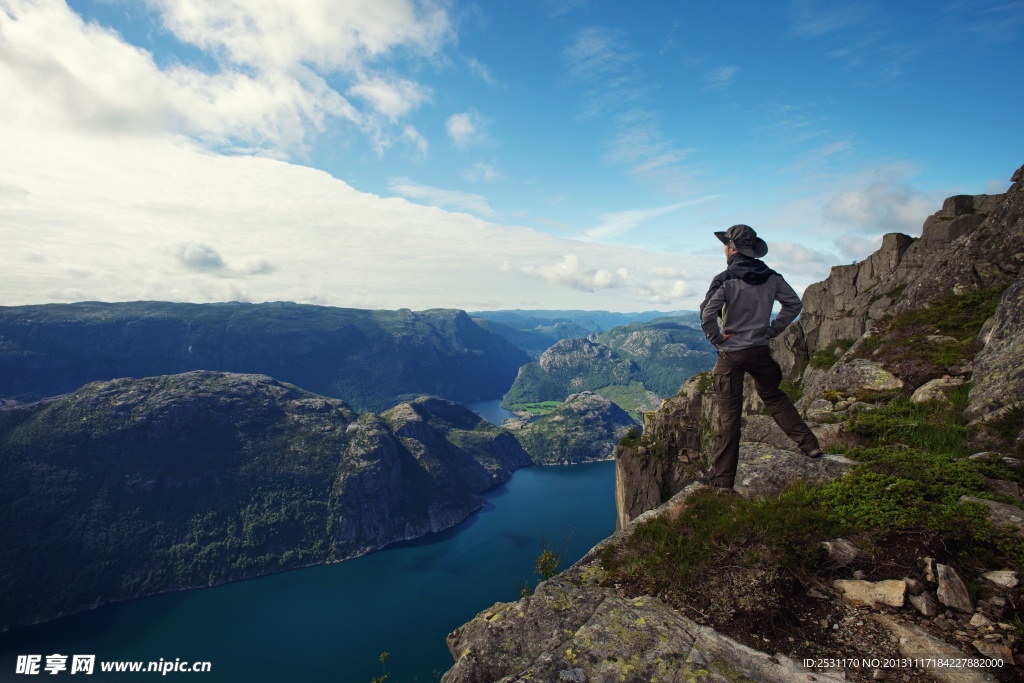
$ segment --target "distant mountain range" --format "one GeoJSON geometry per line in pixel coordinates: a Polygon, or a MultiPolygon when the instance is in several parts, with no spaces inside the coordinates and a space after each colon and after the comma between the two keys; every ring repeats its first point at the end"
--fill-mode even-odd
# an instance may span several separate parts
{"type": "Polygon", "coordinates": [[[691,314],[679,317],[663,317],[647,322],[636,322],[582,338],[569,338],[558,341],[543,353],[537,361],[523,366],[503,400],[504,407],[515,409],[534,403],[563,400],[570,395],[585,390],[602,394],[636,417],[641,411],[656,409],[662,398],[674,395],[689,376],[713,367],[716,357],[715,352],[691,314]]]}
{"type": "Polygon", "coordinates": [[[381,410],[420,395],[435,395],[465,403],[499,397],[509,388],[520,366],[530,360],[526,353],[502,337],[477,324],[463,311],[440,309],[421,311],[375,311],[283,303],[238,303],[194,304],[159,302],[85,303],[0,307],[0,398],[29,401],[74,391],[88,382],[126,377],[144,377],[203,370],[265,374],[316,393],[345,400],[357,410],[381,410]]]}

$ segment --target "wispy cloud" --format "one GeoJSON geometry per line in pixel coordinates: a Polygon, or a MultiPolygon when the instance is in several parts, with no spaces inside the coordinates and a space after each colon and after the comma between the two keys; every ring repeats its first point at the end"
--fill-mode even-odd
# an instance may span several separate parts
{"type": "Polygon", "coordinates": [[[348,90],[348,94],[361,98],[368,102],[374,110],[391,120],[395,121],[417,108],[430,98],[430,90],[414,82],[400,78],[393,78],[388,80],[378,77],[373,77],[361,81],[354,85],[348,90]]]}
{"type": "Polygon", "coordinates": [[[585,9],[590,0],[543,0],[543,5],[551,17],[561,17],[585,9]]]}
{"type": "Polygon", "coordinates": [[[445,128],[455,146],[460,149],[466,149],[482,143],[486,137],[483,131],[484,122],[481,116],[474,109],[464,112],[451,115],[446,121],[445,128]]]}
{"type": "Polygon", "coordinates": [[[736,66],[721,66],[712,70],[705,75],[703,91],[719,91],[724,90],[730,86],[740,69],[736,66]]]}
{"type": "Polygon", "coordinates": [[[498,180],[501,177],[494,163],[476,162],[462,172],[462,177],[471,182],[486,182],[490,183],[498,180]]]}
{"type": "Polygon", "coordinates": [[[592,240],[602,240],[616,237],[626,234],[635,230],[651,219],[666,215],[686,207],[712,200],[716,197],[710,196],[695,200],[647,209],[635,209],[616,212],[602,216],[600,223],[584,232],[584,238],[592,240]]]}
{"type": "Polygon", "coordinates": [[[475,57],[471,56],[467,58],[466,62],[471,72],[484,83],[491,86],[496,86],[499,84],[489,67],[475,57]]]}
{"type": "Polygon", "coordinates": [[[608,117],[610,125],[609,138],[605,160],[624,167],[629,174],[654,183],[674,194],[686,194],[691,187],[692,174],[680,164],[693,150],[680,147],[666,135],[659,116],[648,103],[650,86],[638,64],[638,54],[628,47],[622,32],[598,26],[590,26],[579,31],[563,53],[571,82],[584,88],[582,118],[608,117]]]}
{"type": "Polygon", "coordinates": [[[869,17],[874,9],[872,4],[861,2],[833,2],[829,0],[790,0],[787,7],[791,22],[791,28],[794,34],[800,37],[816,37],[859,24],[869,17]]]}
{"type": "Polygon", "coordinates": [[[412,200],[434,206],[464,211],[481,216],[491,216],[496,213],[489,205],[485,197],[481,195],[450,190],[416,183],[404,177],[389,178],[389,188],[392,192],[412,200]]]}

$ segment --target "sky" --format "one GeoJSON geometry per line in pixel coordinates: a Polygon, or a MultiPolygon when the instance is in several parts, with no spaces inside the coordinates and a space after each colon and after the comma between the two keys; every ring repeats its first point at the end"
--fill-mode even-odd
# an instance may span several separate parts
{"type": "Polygon", "coordinates": [[[948,195],[1005,192],[1024,155],[1018,112],[1024,110],[1024,0],[784,1],[413,0],[0,0],[0,305],[102,300],[283,301],[363,308],[695,310],[725,258],[713,232],[748,223],[770,244],[765,260],[799,290],[827,276],[831,266],[863,260],[889,231],[914,235],[948,195]]]}

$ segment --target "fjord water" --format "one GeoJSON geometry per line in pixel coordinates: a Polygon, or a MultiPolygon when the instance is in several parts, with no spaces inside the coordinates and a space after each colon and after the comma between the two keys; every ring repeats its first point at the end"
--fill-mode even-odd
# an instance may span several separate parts
{"type": "Polygon", "coordinates": [[[297,680],[367,683],[382,672],[378,657],[382,651],[390,652],[388,683],[428,682],[452,665],[444,636],[495,602],[515,600],[522,583],[536,584],[533,567],[542,539],[559,548],[568,533],[567,561],[572,562],[614,531],[614,463],[603,462],[565,467],[533,467],[517,471],[509,482],[485,495],[487,506],[453,529],[338,564],[306,568],[212,588],[161,595],[105,607],[0,635],[0,681],[29,679],[15,674],[17,654],[53,655],[95,654],[98,666],[89,680],[132,680],[156,678],[157,674],[100,673],[99,662],[112,660],[153,661],[211,661],[211,673],[168,673],[167,679],[252,682],[297,680]]]}

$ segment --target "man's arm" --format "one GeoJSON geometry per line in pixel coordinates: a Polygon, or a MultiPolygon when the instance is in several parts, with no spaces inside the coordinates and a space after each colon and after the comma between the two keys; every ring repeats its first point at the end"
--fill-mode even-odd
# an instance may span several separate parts
{"type": "Polygon", "coordinates": [[[700,310],[702,328],[709,342],[717,348],[722,343],[731,335],[724,335],[718,322],[721,311],[726,302],[725,287],[717,276],[713,281],[700,310]]]}
{"type": "Polygon", "coordinates": [[[769,338],[774,338],[796,319],[802,309],[802,302],[797,294],[781,275],[777,275],[779,282],[775,298],[781,305],[780,313],[770,325],[767,333],[769,338]]]}

